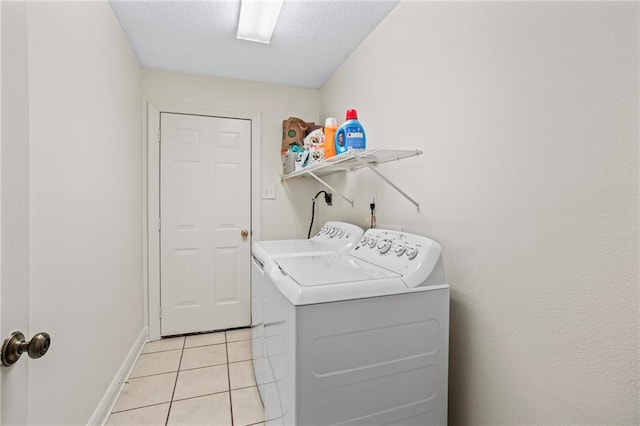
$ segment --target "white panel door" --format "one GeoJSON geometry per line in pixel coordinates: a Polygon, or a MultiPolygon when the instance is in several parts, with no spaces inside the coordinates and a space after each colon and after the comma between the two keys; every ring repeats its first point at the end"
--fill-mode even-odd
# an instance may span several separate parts
{"type": "Polygon", "coordinates": [[[250,237],[242,237],[242,230],[250,230],[251,168],[251,122],[247,120],[165,113],[161,113],[160,171],[160,189],[161,335],[168,335],[230,328],[250,325],[250,237]]]}

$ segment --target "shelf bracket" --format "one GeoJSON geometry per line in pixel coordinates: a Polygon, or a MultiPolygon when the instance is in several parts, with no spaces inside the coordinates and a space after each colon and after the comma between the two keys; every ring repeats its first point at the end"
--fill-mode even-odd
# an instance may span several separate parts
{"type": "Polygon", "coordinates": [[[373,166],[370,163],[363,160],[357,155],[355,157],[358,162],[363,165],[367,167],[403,196],[410,202],[415,205],[418,213],[421,211],[419,203],[410,196],[395,184],[387,178],[373,166]]]}
{"type": "Polygon", "coordinates": [[[348,198],[340,192],[334,188],[326,182],[314,174],[313,172],[309,171],[308,174],[314,178],[327,188],[333,192],[338,194],[339,195],[345,200],[353,207],[353,201],[348,198]]]}

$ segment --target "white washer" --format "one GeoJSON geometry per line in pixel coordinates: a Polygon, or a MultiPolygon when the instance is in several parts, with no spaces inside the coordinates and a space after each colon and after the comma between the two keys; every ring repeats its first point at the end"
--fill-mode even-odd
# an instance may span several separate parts
{"type": "Polygon", "coordinates": [[[265,409],[265,418],[268,425],[331,425],[338,424],[381,425],[392,424],[415,425],[447,425],[449,287],[442,264],[440,245],[433,240],[412,234],[374,229],[367,231],[361,241],[346,254],[313,255],[305,257],[272,259],[265,264],[264,325],[266,381],[260,389],[265,409]]]}
{"type": "Polygon", "coordinates": [[[360,227],[348,223],[335,221],[328,221],[313,238],[306,239],[260,241],[253,244],[253,252],[251,280],[252,308],[252,347],[255,379],[259,387],[263,387],[265,382],[270,380],[270,370],[265,366],[264,355],[263,290],[265,283],[265,276],[263,266],[266,262],[277,258],[306,256],[316,254],[334,254],[346,252],[359,242],[364,232],[360,227]]]}

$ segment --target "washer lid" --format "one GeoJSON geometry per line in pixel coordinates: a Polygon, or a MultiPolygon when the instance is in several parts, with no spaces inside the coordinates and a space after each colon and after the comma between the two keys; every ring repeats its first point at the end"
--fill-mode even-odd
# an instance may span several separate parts
{"type": "Polygon", "coordinates": [[[278,258],[276,262],[284,275],[290,276],[295,282],[304,287],[309,287],[366,281],[389,278],[401,278],[401,275],[348,255],[341,256],[335,255],[312,255],[312,256],[293,258],[278,258]]]}
{"type": "Polygon", "coordinates": [[[272,283],[289,302],[297,306],[368,298],[423,291],[427,288],[408,288],[397,273],[379,267],[349,255],[340,256],[334,255],[316,255],[308,257],[270,259],[266,264],[264,269],[266,276],[265,285],[272,283]]]}

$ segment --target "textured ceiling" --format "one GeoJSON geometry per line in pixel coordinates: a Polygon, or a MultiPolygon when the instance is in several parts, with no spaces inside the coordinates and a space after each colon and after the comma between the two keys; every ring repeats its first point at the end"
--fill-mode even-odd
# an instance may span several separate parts
{"type": "Polygon", "coordinates": [[[285,0],[270,45],[236,39],[236,32],[240,6],[240,0],[218,1],[110,1],[112,7],[143,66],[148,68],[177,71],[312,88],[320,88],[358,45],[395,6],[399,0],[358,1],[318,0],[285,0]]]}

